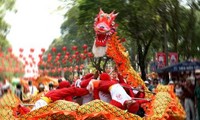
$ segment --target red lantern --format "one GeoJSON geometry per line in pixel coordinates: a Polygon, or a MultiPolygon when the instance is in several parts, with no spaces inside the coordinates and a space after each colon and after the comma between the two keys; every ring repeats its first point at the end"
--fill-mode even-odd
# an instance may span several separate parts
{"type": "Polygon", "coordinates": [[[75,53],[73,56],[72,54],[72,58],[75,59],[76,57],[75,53]]]}
{"type": "Polygon", "coordinates": [[[48,57],[48,58],[52,56],[51,55],[49,52],[48,57]]]}
{"type": "Polygon", "coordinates": [[[76,51],[78,47],[76,46],[72,46],[72,50],[76,51]]]}
{"type": "Polygon", "coordinates": [[[33,62],[34,66],[36,63],[34,60],[33,62]]]}
{"type": "Polygon", "coordinates": [[[81,47],[83,47],[83,49],[87,49],[88,46],[85,44],[81,47]]]}
{"type": "Polygon", "coordinates": [[[52,59],[52,57],[49,57],[47,60],[47,62],[50,62],[52,59]]]}
{"type": "Polygon", "coordinates": [[[86,56],[82,53],[81,52],[80,56],[84,61],[86,58],[86,56]]]}
{"type": "Polygon", "coordinates": [[[29,73],[30,73],[30,70],[28,68],[26,72],[29,73]]]}
{"type": "Polygon", "coordinates": [[[84,67],[84,64],[79,65],[82,67],[84,67]]]}
{"type": "Polygon", "coordinates": [[[88,52],[86,48],[84,51],[85,54],[88,52]]]}
{"type": "Polygon", "coordinates": [[[65,46],[61,49],[64,51],[68,50],[67,49],[65,46]]]}
{"type": "Polygon", "coordinates": [[[28,61],[25,61],[25,65],[28,65],[28,61]]]}
{"type": "Polygon", "coordinates": [[[13,55],[11,52],[10,57],[14,59],[15,59],[14,53],[13,55]]]}
{"type": "Polygon", "coordinates": [[[34,52],[34,48],[31,48],[30,51],[32,54],[34,52]]]}
{"type": "Polygon", "coordinates": [[[66,72],[67,71],[67,67],[63,68],[63,71],[66,72]]]}
{"type": "Polygon", "coordinates": [[[8,48],[8,52],[12,53],[10,52],[12,52],[12,48],[8,48]]]}
{"type": "Polygon", "coordinates": [[[58,68],[58,72],[60,72],[62,69],[63,68],[58,68]]]}
{"type": "Polygon", "coordinates": [[[68,54],[67,56],[66,54],[64,58],[67,60],[69,58],[68,54]]]}
{"type": "Polygon", "coordinates": [[[63,58],[62,63],[65,64],[66,62],[65,58],[64,60],[63,58]]]}
{"type": "Polygon", "coordinates": [[[60,65],[60,62],[58,61],[55,63],[58,65],[60,65]]]}
{"type": "Polygon", "coordinates": [[[1,51],[0,53],[0,57],[3,57],[4,55],[1,51]]]}
{"type": "Polygon", "coordinates": [[[93,53],[89,52],[88,53],[88,57],[92,58],[93,57],[93,53]]]}
{"type": "Polygon", "coordinates": [[[56,56],[55,60],[57,61],[61,58],[59,56],[56,56]]]}
{"type": "Polygon", "coordinates": [[[81,52],[80,57],[83,58],[84,56],[83,52],[82,54],[81,52]]]}
{"type": "Polygon", "coordinates": [[[40,54],[38,55],[40,59],[42,58],[42,54],[40,54]]]}
{"type": "Polygon", "coordinates": [[[32,56],[33,55],[29,54],[29,58],[32,58],[32,56]]]}
{"type": "Polygon", "coordinates": [[[84,68],[80,66],[80,68],[78,69],[82,70],[84,68]]]}
{"type": "Polygon", "coordinates": [[[80,53],[77,51],[74,53],[77,55],[80,53]]]}
{"type": "Polygon", "coordinates": [[[60,58],[61,54],[62,53],[57,53],[57,57],[58,55],[60,58]]]}
{"type": "Polygon", "coordinates": [[[54,69],[52,69],[51,72],[54,73],[57,71],[54,69]]]}
{"type": "Polygon", "coordinates": [[[41,48],[41,52],[44,53],[45,52],[45,48],[41,48]]]}
{"type": "Polygon", "coordinates": [[[22,48],[21,48],[18,50],[22,53],[24,49],[22,48]]]}
{"type": "Polygon", "coordinates": [[[79,70],[77,69],[79,68],[77,64],[75,67],[75,70],[79,70]]]}
{"type": "Polygon", "coordinates": [[[73,59],[71,58],[70,57],[69,62],[72,63],[73,59]]]}
{"type": "Polygon", "coordinates": [[[73,67],[72,66],[68,69],[71,73],[73,71],[73,67]]]}
{"type": "Polygon", "coordinates": [[[54,46],[52,49],[52,52],[56,52],[56,48],[54,46]]]}
{"type": "Polygon", "coordinates": [[[21,58],[24,56],[21,54],[18,56],[21,58]]]}
{"type": "Polygon", "coordinates": [[[66,55],[69,56],[71,54],[68,52],[66,52],[66,55]]]}
{"type": "Polygon", "coordinates": [[[34,64],[30,63],[30,67],[34,66],[32,65],[34,64]]]}

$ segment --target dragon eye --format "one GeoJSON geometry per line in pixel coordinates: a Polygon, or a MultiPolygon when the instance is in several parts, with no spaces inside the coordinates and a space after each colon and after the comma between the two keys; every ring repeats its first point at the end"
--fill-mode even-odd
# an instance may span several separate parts
{"type": "Polygon", "coordinates": [[[97,18],[95,18],[95,21],[97,21],[97,18]]]}
{"type": "Polygon", "coordinates": [[[100,17],[103,17],[104,15],[105,14],[101,14],[100,17]]]}
{"type": "Polygon", "coordinates": [[[110,19],[110,16],[107,16],[107,19],[110,19]]]}
{"type": "Polygon", "coordinates": [[[112,23],[112,26],[116,25],[115,24],[114,20],[112,23]]]}

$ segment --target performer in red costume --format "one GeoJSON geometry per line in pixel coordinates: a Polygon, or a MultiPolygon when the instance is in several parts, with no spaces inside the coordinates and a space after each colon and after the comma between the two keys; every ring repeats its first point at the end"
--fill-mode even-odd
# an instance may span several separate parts
{"type": "MultiPolygon", "coordinates": [[[[109,103],[115,106],[124,110],[126,109],[130,112],[136,114],[138,111],[140,107],[140,103],[141,104],[145,102],[148,102],[148,100],[135,100],[129,95],[127,93],[123,87],[117,81],[113,80],[92,80],[87,87],[87,88],[90,92],[93,91],[101,91],[105,93],[110,94],[112,99],[109,103]]],[[[132,91],[131,86],[130,88],[125,88],[132,91]]],[[[95,94],[98,92],[93,93],[95,94]]]]}
{"type": "MultiPolygon", "coordinates": [[[[69,88],[71,86],[69,82],[67,81],[61,81],[59,84],[58,88],[56,89],[69,88]]],[[[67,96],[63,99],[69,101],[73,101],[73,96],[69,96],[71,95],[67,96]]]]}
{"type": "MultiPolygon", "coordinates": [[[[97,82],[95,83],[97,83],[95,86],[96,87],[91,88],[90,92],[91,91],[92,92],[94,99],[99,99],[105,102],[110,103],[111,99],[110,93],[106,93],[102,91],[99,90],[98,87],[98,81],[96,81],[94,82],[93,83],[97,82]]],[[[106,73],[102,73],[101,75],[100,73],[99,80],[102,81],[111,81],[111,80],[110,76],[106,73]]],[[[90,89],[89,86],[93,85],[91,83],[88,87],[88,89],[90,89]]],[[[93,80],[94,81],[94,78],[93,80]]]]}
{"type": "MultiPolygon", "coordinates": [[[[78,96],[82,96],[87,94],[89,93],[87,89],[83,88],[78,88],[71,86],[73,87],[70,87],[66,88],[66,87],[59,89],[54,90],[50,91],[43,96],[45,97],[41,97],[41,99],[37,101],[36,102],[32,110],[30,111],[32,111],[41,107],[48,105],[50,103],[54,102],[58,100],[66,100],[66,99],[70,101],[72,101],[72,97],[78,96]]],[[[58,84],[60,85],[63,83],[58,84]]],[[[58,87],[60,88],[60,86],[58,87]]]]}
{"type": "MultiPolygon", "coordinates": [[[[95,78],[95,74],[91,73],[89,73],[87,74],[80,79],[76,80],[74,84],[75,87],[80,88],[86,88],[88,84],[91,80],[95,78]]],[[[89,102],[93,100],[94,99],[92,95],[89,93],[86,95],[82,96],[81,100],[77,98],[79,104],[84,104],[89,102]]]]}

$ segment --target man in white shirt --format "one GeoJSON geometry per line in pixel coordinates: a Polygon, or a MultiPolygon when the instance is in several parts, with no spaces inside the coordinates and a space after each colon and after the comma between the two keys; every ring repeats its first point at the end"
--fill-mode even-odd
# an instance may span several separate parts
{"type": "Polygon", "coordinates": [[[37,89],[33,84],[32,86],[32,81],[28,81],[29,89],[29,93],[31,97],[35,95],[36,95],[38,90],[37,89]]]}

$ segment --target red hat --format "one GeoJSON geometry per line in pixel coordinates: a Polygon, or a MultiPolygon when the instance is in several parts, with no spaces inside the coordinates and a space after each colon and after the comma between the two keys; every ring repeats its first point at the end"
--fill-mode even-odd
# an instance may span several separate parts
{"type": "Polygon", "coordinates": [[[93,73],[89,73],[85,75],[85,77],[84,75],[82,79],[88,79],[94,76],[94,74],[93,73]]]}
{"type": "Polygon", "coordinates": [[[70,87],[70,83],[67,81],[61,81],[59,84],[58,89],[65,88],[66,88],[70,87]]]}
{"type": "Polygon", "coordinates": [[[102,73],[100,76],[100,80],[106,81],[110,81],[111,80],[110,76],[106,73],[102,73]]]}
{"type": "Polygon", "coordinates": [[[135,114],[135,112],[136,114],[139,109],[139,104],[136,100],[136,102],[131,104],[128,109],[128,112],[133,113],[135,114]]]}

